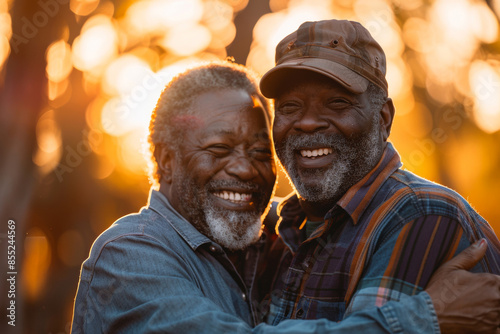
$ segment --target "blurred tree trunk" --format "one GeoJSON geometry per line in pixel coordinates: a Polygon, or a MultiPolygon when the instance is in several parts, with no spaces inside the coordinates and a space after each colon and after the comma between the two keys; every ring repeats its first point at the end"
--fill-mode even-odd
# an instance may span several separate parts
{"type": "Polygon", "coordinates": [[[233,42],[226,47],[227,55],[234,58],[236,63],[245,65],[246,61],[253,39],[253,30],[260,17],[270,12],[269,1],[267,0],[254,0],[248,2],[246,8],[236,14],[234,21],[236,28],[236,34],[233,42]]]}
{"type": "Polygon", "coordinates": [[[65,13],[69,13],[67,1],[59,0],[36,1],[22,0],[14,0],[11,9],[13,35],[10,42],[11,52],[4,70],[4,80],[0,87],[0,155],[0,217],[1,221],[0,242],[1,251],[0,266],[3,278],[0,290],[0,305],[2,309],[1,333],[23,333],[23,324],[30,319],[23,319],[23,293],[21,285],[21,269],[28,212],[38,179],[37,170],[32,158],[37,149],[35,129],[38,117],[47,103],[45,68],[45,53],[47,48],[55,39],[63,21],[61,17],[65,13]],[[9,220],[15,221],[15,240],[16,262],[14,270],[7,266],[7,250],[8,246],[7,229],[9,220]],[[8,299],[9,284],[5,284],[8,272],[17,271],[15,299],[8,299]],[[8,325],[7,308],[11,300],[15,300],[15,327],[8,325]]]}

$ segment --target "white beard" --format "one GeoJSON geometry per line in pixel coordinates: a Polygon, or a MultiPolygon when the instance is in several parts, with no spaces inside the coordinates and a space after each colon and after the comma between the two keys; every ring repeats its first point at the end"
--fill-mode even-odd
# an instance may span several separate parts
{"type": "Polygon", "coordinates": [[[252,212],[237,212],[228,210],[220,211],[211,207],[209,208],[205,208],[206,222],[212,239],[223,247],[233,251],[244,249],[259,239],[262,232],[263,227],[260,216],[252,212]]]}

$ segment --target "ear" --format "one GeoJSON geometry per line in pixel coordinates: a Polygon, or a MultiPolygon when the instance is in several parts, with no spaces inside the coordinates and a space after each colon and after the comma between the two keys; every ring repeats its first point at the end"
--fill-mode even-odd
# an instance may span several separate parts
{"type": "Polygon", "coordinates": [[[175,154],[168,145],[157,145],[155,148],[154,155],[157,163],[157,167],[160,174],[160,183],[164,182],[170,184],[172,183],[173,167],[175,154]]]}
{"type": "Polygon", "coordinates": [[[390,134],[392,126],[392,124],[395,112],[395,108],[393,102],[391,98],[388,98],[386,102],[383,106],[380,112],[381,117],[380,118],[380,126],[382,138],[384,142],[386,142],[390,134]]]}

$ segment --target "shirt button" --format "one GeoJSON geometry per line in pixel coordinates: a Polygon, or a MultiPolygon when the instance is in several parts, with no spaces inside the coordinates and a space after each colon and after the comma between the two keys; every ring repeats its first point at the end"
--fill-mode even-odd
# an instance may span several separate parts
{"type": "Polygon", "coordinates": [[[299,309],[296,313],[296,317],[298,318],[302,317],[303,313],[304,313],[303,309],[299,309]]]}
{"type": "Polygon", "coordinates": [[[242,297],[245,302],[247,297],[245,293],[242,293],[242,297]]]}
{"type": "Polygon", "coordinates": [[[212,252],[216,252],[217,249],[216,248],[214,245],[211,245],[209,248],[210,251],[212,252]]]}

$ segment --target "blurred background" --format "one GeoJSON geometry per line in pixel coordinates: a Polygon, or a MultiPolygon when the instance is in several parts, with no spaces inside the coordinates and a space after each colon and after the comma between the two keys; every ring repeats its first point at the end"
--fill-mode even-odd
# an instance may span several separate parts
{"type": "MultiPolygon", "coordinates": [[[[496,197],[500,184],[500,77],[499,0],[138,0],[110,1],[88,0],[0,0],[0,236],[2,280],[0,294],[2,313],[0,328],[1,333],[69,333],[74,299],[81,263],[86,258],[93,240],[117,218],[140,209],[146,202],[150,186],[146,172],[147,162],[143,155],[149,116],[163,87],[173,75],[195,62],[230,57],[262,74],[273,65],[275,44],[305,21],[336,18],[357,20],[363,22],[387,53],[389,90],[397,109],[391,139],[400,153],[406,168],[429,179],[455,189],[469,200],[500,236],[500,206],[496,197]],[[15,299],[16,305],[16,327],[7,326],[6,309],[9,305],[7,273],[16,271],[15,299]],[[15,266],[9,269],[6,253],[9,244],[15,243],[16,257],[15,266]],[[8,229],[15,230],[15,238],[8,238],[8,229]]],[[[291,189],[285,177],[281,175],[277,196],[285,196],[291,189]]]]}

